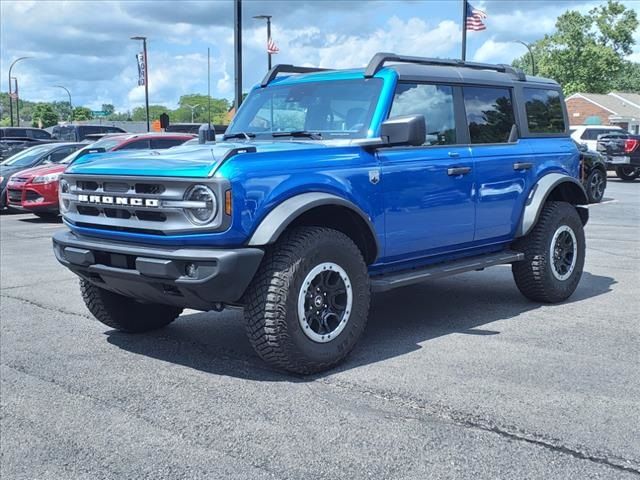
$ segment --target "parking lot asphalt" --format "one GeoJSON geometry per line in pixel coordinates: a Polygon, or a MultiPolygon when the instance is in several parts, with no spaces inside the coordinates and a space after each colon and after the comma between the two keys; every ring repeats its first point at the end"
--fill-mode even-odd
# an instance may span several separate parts
{"type": "Polygon", "coordinates": [[[297,377],[271,370],[257,358],[246,339],[240,312],[186,312],[169,327],[149,335],[124,335],[93,320],[81,301],[77,279],[53,259],[50,235],[64,226],[25,214],[1,216],[0,339],[0,476],[4,479],[134,479],[225,478],[339,479],[516,478],[640,478],[640,182],[625,184],[611,177],[604,203],[591,207],[585,272],[575,295],[562,305],[541,305],[527,301],[518,291],[506,266],[425,283],[374,297],[367,332],[347,361],[337,369],[314,377],[297,377]]]}

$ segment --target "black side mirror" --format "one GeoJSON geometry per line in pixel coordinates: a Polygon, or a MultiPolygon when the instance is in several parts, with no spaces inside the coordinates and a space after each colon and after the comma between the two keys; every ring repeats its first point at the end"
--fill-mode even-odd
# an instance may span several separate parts
{"type": "Polygon", "coordinates": [[[426,141],[426,123],[424,115],[418,114],[419,115],[400,116],[391,118],[383,122],[380,129],[380,135],[383,141],[386,146],[422,146],[426,141]]]}
{"type": "Polygon", "coordinates": [[[203,144],[209,142],[215,142],[216,138],[215,126],[207,124],[202,124],[198,130],[198,134],[199,144],[203,144]]]}
{"type": "Polygon", "coordinates": [[[578,146],[579,151],[583,152],[587,152],[588,151],[588,147],[587,145],[583,143],[579,143],[578,146]]]}

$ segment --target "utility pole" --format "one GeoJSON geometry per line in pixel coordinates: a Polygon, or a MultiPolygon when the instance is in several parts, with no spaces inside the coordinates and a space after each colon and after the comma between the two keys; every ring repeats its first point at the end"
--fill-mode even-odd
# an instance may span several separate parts
{"type": "Polygon", "coordinates": [[[17,77],[10,77],[14,80],[15,84],[15,90],[14,90],[16,101],[16,116],[17,124],[18,128],[20,126],[19,105],[19,94],[18,81],[17,77]]]}
{"type": "Polygon", "coordinates": [[[236,112],[237,112],[242,102],[242,9],[241,0],[234,0],[234,57],[235,79],[235,100],[234,105],[236,112]]]}
{"type": "Polygon", "coordinates": [[[10,126],[14,126],[13,119],[13,107],[12,100],[11,73],[13,66],[18,62],[25,59],[31,58],[33,57],[19,57],[11,63],[8,74],[9,80],[9,95],[10,117],[10,126]]]}
{"type": "Polygon", "coordinates": [[[268,66],[268,70],[270,71],[272,67],[272,55],[269,50],[268,46],[271,39],[271,21],[272,15],[258,15],[253,17],[255,19],[265,19],[267,24],[267,44],[268,66]]]}
{"type": "Polygon", "coordinates": [[[145,99],[145,100],[147,131],[148,133],[150,130],[150,121],[149,104],[148,81],[148,69],[147,46],[147,42],[146,44],[147,37],[143,36],[135,36],[130,38],[133,40],[141,40],[143,43],[144,72],[145,99]]]}

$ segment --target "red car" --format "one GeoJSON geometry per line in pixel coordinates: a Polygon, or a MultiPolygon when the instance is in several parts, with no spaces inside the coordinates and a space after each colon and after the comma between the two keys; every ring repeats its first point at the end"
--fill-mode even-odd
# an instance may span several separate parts
{"type": "Polygon", "coordinates": [[[190,134],[174,134],[147,133],[143,134],[110,135],[73,153],[62,161],[54,165],[46,165],[21,171],[10,178],[7,187],[7,205],[12,208],[29,211],[40,217],[57,216],[59,212],[58,201],[58,194],[59,178],[69,164],[77,158],[86,154],[110,151],[150,149],[164,149],[179,145],[195,137],[190,134]]]}

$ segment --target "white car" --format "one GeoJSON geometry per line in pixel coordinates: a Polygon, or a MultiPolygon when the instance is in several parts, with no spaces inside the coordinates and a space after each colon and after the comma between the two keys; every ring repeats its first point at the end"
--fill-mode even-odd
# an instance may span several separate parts
{"type": "Polygon", "coordinates": [[[578,125],[576,126],[570,126],[571,138],[579,143],[586,144],[589,150],[596,151],[597,141],[599,135],[612,133],[613,132],[627,133],[625,130],[618,126],[588,125],[578,125]]]}

